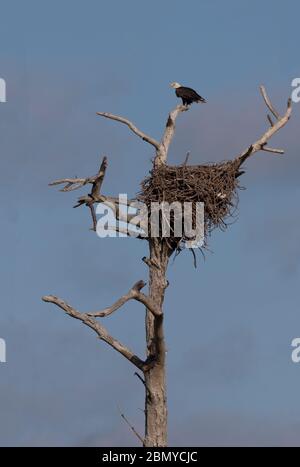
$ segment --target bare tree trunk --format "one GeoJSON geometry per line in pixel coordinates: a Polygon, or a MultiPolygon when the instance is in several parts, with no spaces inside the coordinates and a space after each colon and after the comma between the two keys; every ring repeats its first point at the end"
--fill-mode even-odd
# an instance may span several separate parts
{"type": "MultiPolygon", "coordinates": [[[[59,297],[52,295],[43,296],[43,301],[55,304],[68,315],[80,321],[96,332],[99,338],[113,348],[143,373],[146,393],[145,400],[145,437],[141,436],[129,423],[125,416],[121,414],[139,440],[145,447],[163,447],[167,445],[167,407],[166,384],[166,351],[163,326],[163,305],[165,290],[167,286],[166,274],[171,251],[163,238],[154,238],[150,236],[147,240],[149,241],[150,258],[143,257],[143,261],[149,266],[149,292],[148,296],[141,292],[146,284],[142,279],[136,282],[127,293],[119,298],[113,305],[97,311],[89,312],[80,312],[59,297]],[[130,300],[136,300],[146,306],[146,328],[147,360],[141,359],[128,347],[109,334],[105,326],[96,319],[110,316],[130,300]]],[[[93,222],[92,229],[96,231],[97,222],[94,204],[101,203],[108,205],[113,210],[117,221],[124,221],[120,211],[120,203],[117,198],[103,195],[101,189],[107,166],[107,158],[104,157],[97,175],[85,178],[68,178],[56,180],[49,185],[54,186],[64,184],[63,192],[73,191],[88,184],[92,185],[91,191],[88,195],[80,197],[75,207],[85,205],[90,209],[93,222]]],[[[156,155],[153,162],[153,168],[156,169],[167,164],[168,151],[175,132],[175,123],[179,114],[188,110],[188,106],[179,105],[169,113],[163,136],[160,142],[141,131],[129,119],[109,113],[98,112],[98,115],[127,125],[132,132],[155,148],[156,155]]],[[[291,99],[288,100],[286,113],[282,116],[275,110],[263,86],[260,89],[266,105],[273,116],[267,115],[270,127],[260,138],[234,159],[239,167],[250,157],[259,151],[265,151],[277,154],[283,154],[283,150],[267,146],[269,139],[287,123],[291,115],[292,105],[291,99]]],[[[135,215],[125,219],[129,227],[133,227],[135,215]]],[[[130,230],[125,229],[126,234],[130,235],[130,230]]],[[[115,230],[121,232],[119,225],[115,230]]]]}
{"type": "MultiPolygon", "coordinates": [[[[165,363],[166,359],[165,355],[166,351],[163,324],[163,313],[159,316],[154,316],[147,308],[146,313],[146,328],[147,356],[149,360],[154,359],[154,364],[149,370],[144,373],[146,394],[145,397],[145,437],[144,446],[167,446],[167,405],[166,382],[166,367],[165,363]]],[[[158,239],[151,239],[149,242],[151,266],[150,266],[149,295],[154,303],[158,310],[162,311],[165,290],[167,285],[166,274],[169,257],[169,250],[166,244],[158,239]]]]}

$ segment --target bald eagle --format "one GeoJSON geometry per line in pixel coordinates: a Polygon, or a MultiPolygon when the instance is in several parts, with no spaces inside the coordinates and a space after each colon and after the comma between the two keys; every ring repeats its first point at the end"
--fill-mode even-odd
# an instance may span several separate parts
{"type": "Polygon", "coordinates": [[[202,97],[195,91],[192,89],[188,87],[183,86],[176,82],[174,82],[169,85],[176,90],[175,91],[177,97],[182,99],[182,101],[183,105],[187,106],[193,103],[193,102],[200,103],[198,102],[205,103],[206,103],[206,100],[202,97]]]}

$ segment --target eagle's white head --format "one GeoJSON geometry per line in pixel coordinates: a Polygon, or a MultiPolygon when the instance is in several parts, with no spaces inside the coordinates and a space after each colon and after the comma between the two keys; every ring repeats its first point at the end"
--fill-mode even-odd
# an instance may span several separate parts
{"type": "Polygon", "coordinates": [[[177,82],[173,82],[170,84],[170,88],[171,87],[175,89],[182,87],[182,85],[177,82]]]}

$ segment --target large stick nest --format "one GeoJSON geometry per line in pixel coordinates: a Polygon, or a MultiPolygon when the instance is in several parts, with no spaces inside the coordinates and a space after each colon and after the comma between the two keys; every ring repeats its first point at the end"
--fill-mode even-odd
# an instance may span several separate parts
{"type": "MultiPolygon", "coordinates": [[[[205,240],[216,227],[225,230],[230,220],[234,217],[238,203],[238,190],[242,188],[239,184],[238,177],[244,172],[239,170],[240,163],[237,159],[233,161],[227,161],[216,164],[211,164],[190,166],[186,165],[176,166],[164,165],[151,171],[149,176],[144,179],[141,185],[141,191],[138,196],[139,200],[146,204],[149,210],[152,202],[166,202],[171,203],[175,201],[182,203],[187,202],[193,202],[193,222],[196,210],[195,202],[204,202],[204,228],[205,240]]],[[[177,248],[180,243],[190,240],[183,235],[180,239],[171,235],[171,238],[165,240],[173,250],[177,248]]]]}

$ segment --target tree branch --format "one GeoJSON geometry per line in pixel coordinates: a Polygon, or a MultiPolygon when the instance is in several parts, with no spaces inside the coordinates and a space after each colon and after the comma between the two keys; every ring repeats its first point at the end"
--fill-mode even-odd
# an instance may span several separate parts
{"type": "Polygon", "coordinates": [[[95,176],[83,178],[67,178],[56,180],[50,183],[49,182],[49,186],[54,186],[62,184],[66,184],[66,186],[59,191],[66,192],[73,191],[82,187],[87,184],[91,184],[93,185],[91,193],[95,195],[100,193],[100,191],[108,164],[106,155],[104,156],[98,172],[95,176]]]}
{"type": "Polygon", "coordinates": [[[56,305],[63,310],[70,316],[74,318],[79,320],[92,329],[97,333],[98,337],[109,345],[122,355],[133,364],[142,371],[146,371],[149,365],[147,361],[145,362],[135,355],[132,351],[110,335],[109,335],[107,331],[101,324],[86,313],[81,313],[76,310],[63,300],[52,295],[42,297],[43,301],[55,304],[56,305]]]}
{"type": "Polygon", "coordinates": [[[286,113],[282,116],[276,111],[269,98],[264,87],[261,85],[260,90],[262,95],[265,103],[268,108],[272,113],[276,119],[275,123],[268,114],[268,119],[270,124],[270,128],[254,143],[250,146],[241,154],[235,159],[238,161],[240,166],[250,157],[260,150],[273,153],[280,154],[284,154],[284,150],[270,148],[266,146],[268,142],[274,134],[278,132],[282,127],[284,127],[290,118],[292,110],[292,102],[291,98],[288,99],[286,113]]]}
{"type": "Polygon", "coordinates": [[[260,91],[264,100],[266,105],[277,120],[281,119],[280,118],[280,115],[276,110],[270,100],[266,92],[266,90],[264,86],[260,86],[260,91]]]}
{"type": "Polygon", "coordinates": [[[154,166],[158,166],[166,163],[169,148],[175,133],[175,125],[178,115],[182,112],[186,111],[190,108],[184,105],[183,105],[179,105],[169,113],[164,133],[159,146],[156,156],[154,160],[154,166]]]}
{"type": "Polygon", "coordinates": [[[263,146],[262,149],[263,151],[268,152],[274,153],[277,154],[284,154],[284,150],[280,149],[274,148],[263,146]]]}
{"type": "Polygon", "coordinates": [[[104,309],[100,311],[92,312],[87,313],[88,316],[97,317],[106,317],[108,316],[117,310],[122,306],[128,301],[132,299],[136,300],[140,302],[145,305],[154,316],[159,316],[162,314],[160,310],[157,310],[152,301],[150,297],[148,297],[140,291],[147,284],[141,280],[136,282],[128,292],[119,299],[111,306],[104,309]]]}
{"type": "Polygon", "coordinates": [[[97,220],[96,216],[95,209],[92,203],[91,202],[88,206],[90,210],[93,223],[93,225],[91,229],[92,230],[96,232],[97,228],[97,220]]]}
{"type": "Polygon", "coordinates": [[[267,118],[270,124],[270,126],[274,126],[274,123],[271,116],[268,114],[267,113],[267,118]]]}
{"type": "Polygon", "coordinates": [[[104,156],[102,161],[98,172],[95,176],[83,178],[69,178],[59,179],[49,183],[49,186],[56,186],[62,184],[66,185],[59,191],[66,192],[73,191],[82,187],[87,184],[91,184],[92,188],[90,193],[79,198],[74,208],[84,205],[90,208],[93,224],[92,230],[96,231],[96,217],[95,210],[93,206],[94,203],[103,201],[103,197],[100,193],[106,171],[108,165],[106,156],[104,156]]]}
{"type": "Polygon", "coordinates": [[[49,182],[49,186],[53,186],[61,184],[66,184],[66,186],[60,190],[60,191],[64,192],[76,190],[76,189],[80,188],[88,183],[92,183],[92,178],[80,178],[77,177],[73,178],[65,178],[56,180],[50,183],[49,182]]]}
{"type": "Polygon", "coordinates": [[[97,112],[96,114],[103,117],[120,122],[128,126],[134,134],[135,134],[143,140],[147,142],[153,146],[158,150],[159,148],[159,142],[154,139],[143,132],[136,127],[131,121],[126,118],[120,116],[105,112],[97,112]]]}
{"type": "Polygon", "coordinates": [[[118,407],[120,414],[121,417],[126,423],[130,428],[131,430],[134,434],[141,442],[144,446],[144,441],[145,441],[142,437],[131,424],[126,417],[122,412],[119,407],[118,407]]]}
{"type": "MultiPolygon", "coordinates": [[[[105,112],[97,112],[96,114],[103,117],[120,122],[128,126],[131,130],[134,133],[143,140],[155,147],[156,151],[156,155],[154,159],[154,165],[158,166],[166,163],[169,148],[175,132],[175,123],[178,116],[181,112],[187,111],[189,107],[182,105],[178,105],[175,109],[170,112],[168,118],[163,136],[160,142],[157,141],[140,130],[128,119],[120,116],[105,112]]],[[[76,181],[80,184],[80,179],[76,181]]]]}
{"type": "Polygon", "coordinates": [[[135,372],[134,375],[137,376],[137,377],[142,383],[146,388],[146,384],[145,381],[139,373],[135,372]]]}
{"type": "Polygon", "coordinates": [[[56,186],[62,184],[66,186],[59,191],[66,192],[73,191],[82,187],[88,184],[92,184],[91,192],[78,198],[77,203],[73,206],[76,208],[85,205],[90,209],[93,225],[91,230],[96,231],[97,222],[95,210],[93,205],[96,203],[102,203],[108,206],[114,211],[116,219],[130,223],[132,219],[135,226],[133,219],[137,216],[135,215],[128,215],[127,218],[121,213],[120,208],[121,205],[125,205],[129,207],[135,200],[128,200],[124,202],[118,198],[103,195],[100,193],[107,167],[107,157],[104,157],[98,172],[95,176],[83,178],[67,178],[56,180],[48,184],[51,186],[56,186]]]}

